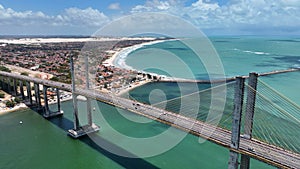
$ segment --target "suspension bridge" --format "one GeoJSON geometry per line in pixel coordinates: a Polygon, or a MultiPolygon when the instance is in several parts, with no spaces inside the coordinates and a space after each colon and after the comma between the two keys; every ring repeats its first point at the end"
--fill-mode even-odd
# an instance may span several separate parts
{"type": "MultiPolygon", "coordinates": [[[[107,103],[113,106],[119,107],[178,128],[199,136],[229,149],[230,153],[229,168],[249,168],[249,161],[251,157],[281,168],[300,168],[300,140],[298,139],[300,135],[300,123],[299,118],[300,107],[269,86],[261,80],[257,80],[257,74],[251,74],[247,84],[244,77],[238,77],[233,81],[218,85],[217,84],[210,88],[194,92],[164,101],[158,101],[151,105],[139,102],[139,101],[120,97],[110,94],[92,90],[88,88],[84,89],[75,89],[75,86],[62,83],[4,72],[0,72],[0,81],[3,89],[9,90],[17,96],[20,90],[21,96],[28,100],[29,104],[34,104],[38,107],[42,107],[44,111],[44,117],[48,118],[54,116],[62,114],[60,110],[60,104],[58,99],[58,112],[51,112],[48,106],[46,92],[49,87],[56,88],[57,91],[62,90],[72,92],[74,109],[74,128],[68,131],[70,135],[76,138],[99,130],[98,126],[93,124],[90,104],[87,104],[88,125],[80,126],[78,120],[78,113],[76,96],[80,95],[84,96],[88,99],[87,103],[92,99],[107,103]],[[207,122],[212,101],[210,99],[213,90],[220,94],[224,91],[224,87],[227,89],[225,107],[222,107],[222,114],[216,114],[215,118],[219,118],[216,123],[207,122]],[[43,107],[41,104],[40,97],[39,85],[43,85],[44,103],[43,107]],[[30,89],[31,83],[34,83],[35,99],[35,103],[33,103],[30,89]],[[24,95],[23,86],[24,81],[26,83],[27,91],[27,96],[24,95]],[[198,106],[197,114],[191,114],[196,103],[198,106]],[[195,102],[195,97],[200,97],[201,102],[195,102]],[[238,154],[242,155],[241,162],[238,161],[238,154]],[[247,93],[243,90],[247,88],[247,93]],[[242,103],[246,100],[246,104],[242,103]]],[[[212,105],[214,111],[218,111],[218,105],[212,105]]]]}

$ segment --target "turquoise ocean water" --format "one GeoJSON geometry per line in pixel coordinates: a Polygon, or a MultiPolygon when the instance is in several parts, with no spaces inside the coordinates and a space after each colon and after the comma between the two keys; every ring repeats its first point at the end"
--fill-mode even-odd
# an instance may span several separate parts
{"type": "MultiPolygon", "coordinates": [[[[72,139],[66,135],[66,130],[72,128],[72,101],[62,103],[62,108],[65,113],[63,118],[55,118],[49,121],[44,119],[41,115],[32,110],[24,110],[0,116],[0,168],[119,168],[211,168],[215,169],[226,168],[229,157],[229,150],[207,141],[200,144],[197,137],[189,134],[175,147],[157,156],[144,158],[127,158],[118,156],[111,153],[104,148],[95,143],[88,136],[78,140],[72,139]],[[18,124],[21,119],[24,124],[18,124]]],[[[300,39],[287,37],[215,37],[211,39],[224,65],[226,76],[245,75],[252,71],[263,72],[300,66],[300,39]]],[[[115,131],[134,138],[145,138],[157,135],[167,130],[169,126],[138,116],[124,110],[120,110],[102,103],[93,102],[93,106],[98,108],[93,114],[95,123],[101,126],[100,132],[95,135],[102,144],[114,149],[134,155],[132,152],[128,152],[127,139],[120,139],[111,134],[115,131]],[[124,114],[128,117],[141,120],[149,123],[138,123],[124,118],[124,114]]],[[[179,46],[180,42],[172,41],[145,47],[132,52],[126,59],[126,64],[136,69],[144,69],[143,63],[155,64],[160,61],[156,59],[164,60],[163,56],[153,56],[144,49],[157,48],[174,54],[178,57],[188,57],[190,51],[183,46],[179,46]]],[[[261,79],[296,103],[300,104],[300,95],[297,89],[300,81],[299,72],[269,76],[261,79]]],[[[130,92],[133,97],[147,103],[149,96],[155,88],[165,92],[169,99],[175,97],[179,94],[177,85],[166,83],[152,83],[136,89],[130,92]]],[[[205,70],[190,58],[184,59],[193,72],[196,78],[207,78],[205,70]]],[[[275,168],[251,158],[251,168],[275,168]]],[[[80,114],[82,123],[86,122],[84,104],[80,102],[80,114]]],[[[175,71],[181,70],[173,68],[171,74],[176,74],[180,77],[184,77],[184,73],[175,71]]],[[[162,74],[162,70],[152,69],[147,64],[147,70],[162,74]]],[[[143,146],[148,147],[164,144],[159,142],[143,146]]],[[[181,134],[181,130],[173,130],[171,134],[176,135],[181,134]]],[[[200,90],[205,89],[210,85],[199,85],[200,90]]],[[[187,84],[184,90],[190,92],[187,84]]],[[[166,60],[163,64],[172,63],[166,60]]],[[[55,110],[55,104],[51,108],[55,110]]]]}

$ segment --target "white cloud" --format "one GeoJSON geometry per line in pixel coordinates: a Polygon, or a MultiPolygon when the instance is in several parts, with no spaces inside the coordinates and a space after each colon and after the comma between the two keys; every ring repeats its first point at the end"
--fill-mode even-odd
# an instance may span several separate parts
{"type": "Polygon", "coordinates": [[[154,0],[150,1],[146,1],[145,5],[138,5],[133,8],[131,12],[133,13],[140,12],[149,12],[166,11],[170,11],[174,9],[179,9],[183,7],[183,5],[182,1],[178,0],[173,0],[163,1],[157,0],[154,0]]]}
{"type": "Polygon", "coordinates": [[[291,30],[300,32],[296,27],[300,27],[300,5],[299,0],[231,0],[225,5],[220,5],[209,1],[199,0],[188,6],[183,6],[179,1],[171,0],[151,0],[153,1],[148,1],[143,5],[136,6],[132,9],[132,13],[157,11],[176,15],[188,20],[200,28],[208,30],[217,29],[221,31],[243,31],[246,33],[260,33],[257,31],[273,31],[290,32],[291,30]]]}
{"type": "Polygon", "coordinates": [[[59,19],[63,24],[65,24],[73,26],[83,26],[81,25],[89,26],[93,26],[98,27],[109,21],[109,18],[101,12],[98,11],[98,10],[90,8],[84,9],[74,8],[70,8],[65,10],[65,13],[62,14],[59,19]],[[62,21],[61,19],[62,17],[62,21]]]}
{"type": "Polygon", "coordinates": [[[93,35],[96,36],[131,36],[145,34],[147,33],[165,35],[173,37],[187,37],[196,36],[200,34],[198,30],[194,26],[180,18],[172,15],[154,12],[146,12],[142,13],[134,14],[129,16],[123,17],[108,24],[93,35]]]}
{"type": "Polygon", "coordinates": [[[120,4],[121,3],[113,3],[109,5],[108,8],[108,9],[115,10],[120,10],[121,9],[120,4]]]}
{"type": "MultiPolygon", "coordinates": [[[[229,2],[223,5],[206,0],[199,0],[188,6],[185,5],[184,0],[147,0],[144,4],[135,6],[128,12],[134,14],[142,12],[160,12],[174,15],[185,19],[192,23],[200,29],[219,32],[233,32],[249,34],[263,32],[286,32],[291,33],[296,32],[300,35],[300,5],[299,0],[229,0],[229,2]]],[[[90,8],[83,9],[75,8],[70,8],[66,9],[61,13],[57,15],[48,15],[42,12],[28,11],[16,11],[13,9],[3,7],[0,3],[0,32],[19,30],[19,33],[25,32],[30,29],[39,31],[48,30],[62,31],[62,29],[66,31],[73,29],[73,32],[79,31],[79,33],[86,31],[91,33],[110,21],[112,19],[96,9],[90,8]]],[[[108,9],[120,9],[120,3],[114,3],[109,5],[108,9]]]]}
{"type": "Polygon", "coordinates": [[[62,13],[58,15],[51,16],[39,11],[38,12],[28,11],[16,11],[10,8],[6,8],[0,5],[0,32],[8,32],[11,34],[35,34],[34,30],[38,34],[47,34],[50,30],[51,34],[71,33],[72,34],[79,30],[77,33],[87,32],[92,33],[110,20],[105,14],[95,9],[89,8],[84,9],[74,8],[68,8],[62,13]],[[68,32],[68,30],[72,30],[73,28],[73,32],[68,32]],[[11,33],[10,31],[16,31],[11,33]]]}

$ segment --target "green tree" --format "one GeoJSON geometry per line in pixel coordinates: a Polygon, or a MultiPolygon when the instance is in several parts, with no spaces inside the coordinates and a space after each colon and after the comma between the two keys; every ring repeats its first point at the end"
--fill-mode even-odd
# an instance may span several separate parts
{"type": "Polygon", "coordinates": [[[14,99],[14,102],[18,103],[17,104],[21,102],[23,100],[17,97],[14,99]]]}
{"type": "Polygon", "coordinates": [[[14,101],[10,100],[6,102],[6,106],[12,108],[10,107],[14,107],[16,103],[14,101]]]}
{"type": "Polygon", "coordinates": [[[8,68],[4,66],[0,66],[0,71],[10,72],[12,71],[8,68]]]}
{"type": "Polygon", "coordinates": [[[22,72],[21,75],[26,76],[30,75],[27,73],[29,72],[22,72]]]}
{"type": "Polygon", "coordinates": [[[4,98],[5,96],[5,94],[4,93],[0,93],[0,98],[4,98]]]}
{"type": "Polygon", "coordinates": [[[49,80],[55,81],[59,81],[59,78],[55,76],[54,76],[49,80]]]}

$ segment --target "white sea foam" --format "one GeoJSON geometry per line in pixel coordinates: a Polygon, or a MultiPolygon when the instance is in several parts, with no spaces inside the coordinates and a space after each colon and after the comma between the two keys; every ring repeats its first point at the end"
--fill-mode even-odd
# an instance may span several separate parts
{"type": "MultiPolygon", "coordinates": [[[[133,68],[132,67],[127,65],[126,63],[126,59],[129,54],[145,46],[150,45],[151,45],[167,41],[168,40],[157,40],[159,41],[154,41],[140,44],[125,48],[120,51],[113,62],[113,66],[114,64],[117,68],[118,67],[130,70],[137,70],[133,68]]],[[[141,71],[140,69],[139,71],[141,71]]]]}
{"type": "Polygon", "coordinates": [[[295,64],[291,67],[293,68],[300,69],[300,65],[299,64],[295,64]]]}
{"type": "Polygon", "coordinates": [[[269,55],[271,54],[266,52],[254,51],[246,50],[241,52],[248,53],[259,55],[269,55]]]}

